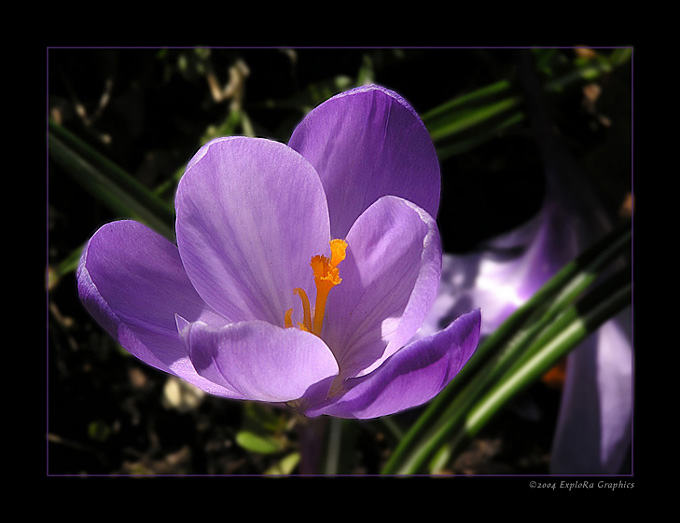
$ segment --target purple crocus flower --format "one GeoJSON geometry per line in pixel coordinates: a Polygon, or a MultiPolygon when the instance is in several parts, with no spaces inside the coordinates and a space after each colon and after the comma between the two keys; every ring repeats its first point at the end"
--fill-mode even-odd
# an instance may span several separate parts
{"type": "Polygon", "coordinates": [[[402,97],[380,86],[366,86],[339,94],[314,109],[295,130],[288,145],[258,138],[234,137],[216,139],[203,146],[190,161],[175,195],[177,246],[134,220],[106,224],[93,235],[82,255],[77,275],[80,297],[91,314],[126,349],[145,363],[181,378],[211,394],[233,399],[287,403],[311,418],[322,414],[351,418],[374,418],[426,403],[446,386],[473,354],[479,338],[480,311],[468,312],[439,332],[409,344],[437,295],[441,266],[441,244],[435,220],[439,202],[439,168],[432,142],[420,118],[402,97]]]}

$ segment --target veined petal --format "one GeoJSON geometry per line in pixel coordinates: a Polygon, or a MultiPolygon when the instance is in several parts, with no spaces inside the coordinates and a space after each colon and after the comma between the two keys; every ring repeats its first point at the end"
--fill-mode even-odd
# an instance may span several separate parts
{"type": "Polygon", "coordinates": [[[317,405],[312,405],[306,409],[305,415],[313,417],[324,414],[345,418],[368,419],[387,415],[423,404],[439,393],[455,376],[470,358],[476,349],[479,340],[480,326],[480,311],[476,310],[458,318],[445,329],[434,335],[411,343],[394,354],[372,373],[362,377],[349,379],[344,382],[344,392],[317,405]]]}
{"type": "Polygon", "coordinates": [[[187,350],[177,331],[175,315],[179,314],[191,321],[200,320],[215,326],[224,324],[225,320],[209,308],[198,295],[184,272],[176,246],[144,225],[131,221],[120,221],[105,225],[94,234],[83,252],[77,272],[79,295],[85,307],[104,329],[132,354],[149,365],[178,376],[210,393],[235,398],[233,391],[213,385],[197,374],[189,360],[187,350]]]}
{"type": "Polygon", "coordinates": [[[260,321],[231,324],[220,329],[212,328],[201,322],[193,323],[186,334],[192,362],[200,375],[221,386],[235,390],[246,399],[270,402],[286,402],[299,399],[308,394],[325,396],[338,371],[338,366],[331,352],[321,339],[314,335],[297,329],[285,329],[260,321]]]}
{"type": "Polygon", "coordinates": [[[323,336],[338,358],[343,377],[353,377],[370,371],[409,341],[424,319],[437,293],[441,264],[441,245],[436,223],[431,216],[411,202],[394,196],[386,196],[376,202],[360,216],[347,236],[347,257],[341,267],[342,283],[330,293],[323,336]]]}
{"type": "Polygon", "coordinates": [[[230,137],[212,141],[203,147],[190,162],[179,184],[176,199],[177,221],[176,228],[178,247],[188,276],[203,299],[232,322],[258,320],[283,325],[285,311],[294,306],[293,289],[297,287],[310,288],[313,282],[309,264],[310,257],[327,248],[330,239],[327,207],[322,185],[313,167],[295,151],[285,145],[267,140],[241,137],[230,137]]]}
{"type": "Polygon", "coordinates": [[[344,238],[354,222],[373,202],[385,195],[397,195],[415,203],[436,218],[440,193],[440,176],[438,160],[428,132],[419,116],[407,102],[397,94],[382,87],[371,85],[346,91],[324,102],[311,111],[293,132],[288,144],[312,163],[321,177],[327,195],[331,225],[331,233],[334,238],[344,238]]]}

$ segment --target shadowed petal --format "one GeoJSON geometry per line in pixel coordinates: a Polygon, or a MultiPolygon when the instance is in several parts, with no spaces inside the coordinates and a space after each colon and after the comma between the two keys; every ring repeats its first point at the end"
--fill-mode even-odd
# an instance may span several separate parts
{"type": "Polygon", "coordinates": [[[321,404],[308,408],[304,414],[311,417],[325,414],[339,417],[365,419],[388,415],[422,404],[434,397],[452,380],[473,354],[478,344],[480,329],[480,311],[475,310],[457,319],[447,328],[432,336],[417,341],[403,348],[394,354],[372,373],[362,377],[349,379],[344,384],[345,393],[338,397],[333,397],[321,404]]]}
{"type": "Polygon", "coordinates": [[[214,140],[202,148],[190,162],[186,172],[179,184],[176,198],[177,220],[176,228],[178,247],[188,276],[203,299],[232,322],[262,320],[283,326],[284,312],[294,306],[293,288],[300,286],[308,289],[313,283],[309,262],[311,257],[328,248],[329,234],[328,213],[322,185],[312,166],[297,153],[285,145],[267,140],[241,137],[214,140]]]}
{"type": "Polygon", "coordinates": [[[630,343],[630,311],[625,311],[607,322],[585,342],[572,352],[568,361],[566,379],[551,456],[551,472],[558,474],[618,474],[629,453],[632,433],[631,421],[632,411],[632,351],[630,343]]]}
{"type": "Polygon", "coordinates": [[[437,331],[463,312],[479,307],[483,310],[482,335],[488,335],[494,331],[572,257],[577,250],[577,242],[570,217],[548,202],[534,218],[515,229],[489,240],[470,253],[461,255],[443,254],[441,280],[438,295],[428,316],[416,336],[423,337],[437,331]]]}
{"type": "Polygon", "coordinates": [[[384,195],[397,195],[415,203],[436,218],[439,203],[440,187],[439,166],[434,147],[423,123],[411,106],[399,94],[372,84],[341,93],[321,104],[311,111],[293,132],[288,144],[312,163],[321,177],[328,199],[332,237],[344,238],[354,222],[371,204],[384,195]]]}
{"type": "MultiPolygon", "coordinates": [[[[551,471],[560,474],[609,474],[617,472],[632,458],[631,447],[633,389],[632,376],[634,363],[633,358],[630,318],[631,308],[606,323],[583,344],[571,352],[567,360],[567,375],[551,459],[551,471]]],[[[574,229],[578,242],[577,249],[568,254],[572,257],[611,228],[617,219],[609,213],[591,176],[559,137],[555,123],[551,119],[541,84],[529,51],[519,55],[519,71],[527,96],[526,108],[546,166],[546,201],[554,203],[567,217],[563,221],[574,229]]],[[[556,236],[554,242],[562,241],[562,236],[556,236]]]]}
{"type": "Polygon", "coordinates": [[[338,358],[344,378],[367,373],[408,342],[423,321],[437,293],[441,264],[441,245],[436,223],[432,217],[411,202],[392,196],[386,196],[376,202],[360,216],[347,236],[347,258],[340,267],[342,283],[330,293],[323,336],[338,358]]]}
{"type": "Polygon", "coordinates": [[[77,272],[79,295],[85,307],[104,329],[132,354],[151,366],[178,376],[211,393],[235,398],[233,391],[214,386],[198,375],[189,361],[187,350],[177,331],[175,315],[179,314],[191,321],[200,320],[215,326],[224,324],[225,320],[210,309],[197,294],[186,276],[176,246],[147,227],[132,221],[120,221],[105,225],[95,233],[84,250],[77,272]]]}
{"type": "Polygon", "coordinates": [[[318,395],[318,388],[325,385],[325,393],[338,372],[338,366],[331,352],[321,339],[309,333],[293,328],[285,329],[260,321],[231,324],[218,330],[200,322],[190,325],[187,337],[192,361],[199,374],[217,384],[235,390],[245,398],[258,401],[275,402],[286,402],[302,398],[309,390],[318,395]]]}

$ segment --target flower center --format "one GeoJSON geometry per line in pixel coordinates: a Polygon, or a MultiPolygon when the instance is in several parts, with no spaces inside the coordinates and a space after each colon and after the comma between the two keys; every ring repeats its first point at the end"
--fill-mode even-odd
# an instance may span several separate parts
{"type": "MultiPolygon", "coordinates": [[[[316,255],[311,258],[310,265],[313,271],[317,293],[313,315],[313,319],[309,300],[304,290],[298,287],[294,289],[294,293],[300,296],[303,309],[303,322],[298,324],[298,328],[312,333],[320,337],[322,328],[328,294],[331,289],[342,282],[337,265],[345,259],[347,244],[343,239],[332,239],[330,243],[331,254],[330,258],[323,255],[316,255]]],[[[293,308],[286,310],[284,320],[286,328],[293,327],[292,317],[293,308]]]]}

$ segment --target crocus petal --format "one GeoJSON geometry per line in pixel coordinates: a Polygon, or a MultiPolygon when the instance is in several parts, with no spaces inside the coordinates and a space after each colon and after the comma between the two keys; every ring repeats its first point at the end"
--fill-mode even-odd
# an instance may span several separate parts
{"type": "Polygon", "coordinates": [[[348,379],[344,384],[344,393],[338,397],[333,397],[320,404],[311,406],[304,412],[308,416],[313,417],[323,414],[346,418],[368,419],[387,415],[420,405],[434,397],[452,380],[473,354],[479,341],[480,325],[480,312],[476,309],[457,319],[445,329],[434,335],[417,341],[403,348],[394,354],[372,373],[362,377],[348,379]]]}
{"type": "Polygon", "coordinates": [[[440,193],[440,172],[435,150],[424,124],[410,105],[399,94],[372,84],[344,92],[324,102],[311,111],[293,132],[289,144],[312,163],[321,177],[327,196],[333,237],[344,238],[356,219],[377,199],[388,194],[400,196],[417,204],[431,215],[436,217],[440,193]]]}
{"type": "Polygon", "coordinates": [[[347,236],[347,258],[340,266],[341,284],[330,292],[327,309],[327,322],[324,326],[323,336],[338,358],[343,377],[353,377],[370,371],[409,341],[424,319],[437,293],[441,264],[441,245],[436,223],[431,216],[411,202],[394,196],[386,196],[376,202],[360,216],[347,236]]]}
{"type": "Polygon", "coordinates": [[[293,328],[285,329],[260,321],[231,324],[219,329],[212,328],[201,322],[192,323],[187,336],[192,361],[199,374],[221,386],[236,390],[245,398],[258,401],[275,402],[285,402],[300,399],[307,393],[318,394],[318,387],[324,387],[326,393],[338,371],[338,366],[331,352],[321,339],[312,334],[293,328]]]}
{"type": "Polygon", "coordinates": [[[177,190],[176,203],[177,219],[176,228],[178,247],[189,278],[203,299],[232,322],[260,320],[282,325],[285,311],[294,306],[294,288],[313,288],[312,272],[309,267],[310,257],[328,249],[329,233],[328,212],[322,185],[313,167],[297,153],[283,144],[261,139],[237,137],[214,140],[203,147],[190,162],[177,190]]]}
{"type": "Polygon", "coordinates": [[[189,360],[187,351],[177,331],[175,315],[179,314],[191,321],[199,320],[217,326],[226,321],[209,308],[196,293],[185,273],[176,246],[147,227],[132,221],[120,221],[105,225],[95,233],[84,250],[77,272],[79,295],[86,308],[105,330],[132,354],[149,365],[178,376],[210,393],[235,398],[233,390],[217,387],[198,375],[189,360]]]}
{"type": "Polygon", "coordinates": [[[558,474],[619,474],[630,450],[631,438],[632,386],[632,350],[630,344],[630,309],[606,323],[585,342],[570,354],[567,365],[567,374],[551,456],[551,472],[558,474]]]}

